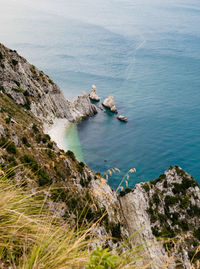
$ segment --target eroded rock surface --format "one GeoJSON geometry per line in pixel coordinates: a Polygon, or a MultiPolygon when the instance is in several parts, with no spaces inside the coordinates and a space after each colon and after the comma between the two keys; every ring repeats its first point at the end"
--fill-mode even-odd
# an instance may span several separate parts
{"type": "Polygon", "coordinates": [[[118,113],[117,109],[114,102],[114,97],[112,96],[107,97],[105,100],[104,100],[102,104],[104,105],[102,106],[104,106],[109,109],[110,109],[110,111],[114,113],[118,113]]]}
{"type": "Polygon", "coordinates": [[[96,102],[100,101],[100,98],[97,94],[97,89],[95,85],[92,85],[91,91],[90,92],[89,97],[92,101],[96,101],[96,102]]]}
{"type": "Polygon", "coordinates": [[[70,121],[77,121],[81,118],[87,116],[91,116],[97,113],[96,107],[91,103],[87,94],[83,94],[73,102],[68,101],[59,87],[45,74],[32,65],[15,51],[11,50],[0,44],[0,62],[1,60],[0,69],[0,76],[1,86],[0,90],[4,92],[14,100],[18,104],[22,105],[25,109],[29,110],[44,123],[50,123],[56,118],[65,118],[70,121]]]}

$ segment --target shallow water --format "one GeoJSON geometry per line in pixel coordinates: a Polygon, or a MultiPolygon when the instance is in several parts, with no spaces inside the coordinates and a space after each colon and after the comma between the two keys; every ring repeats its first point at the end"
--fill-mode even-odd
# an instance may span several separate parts
{"type": "Polygon", "coordinates": [[[105,1],[79,0],[57,0],[32,1],[28,0],[9,1],[1,0],[5,10],[0,19],[1,41],[10,47],[16,49],[30,61],[49,74],[60,86],[64,90],[66,97],[71,98],[81,93],[82,90],[89,90],[92,84],[96,84],[99,95],[103,98],[114,94],[118,111],[130,120],[127,124],[120,122],[114,117],[101,112],[96,116],[85,121],[78,125],[78,132],[84,159],[91,168],[102,173],[112,167],[117,167],[122,170],[121,176],[115,176],[109,181],[113,188],[117,186],[123,174],[132,167],[136,167],[137,172],[130,181],[131,186],[138,182],[155,178],[171,165],[179,165],[199,180],[200,160],[199,156],[200,148],[200,53],[200,3],[196,0],[171,0],[164,2],[160,0],[149,1],[145,0],[109,0],[105,1]]]}
{"type": "Polygon", "coordinates": [[[84,161],[82,149],[80,142],[77,128],[77,124],[71,123],[67,126],[65,133],[65,145],[66,149],[73,151],[75,153],[76,157],[79,161],[84,161]]]}

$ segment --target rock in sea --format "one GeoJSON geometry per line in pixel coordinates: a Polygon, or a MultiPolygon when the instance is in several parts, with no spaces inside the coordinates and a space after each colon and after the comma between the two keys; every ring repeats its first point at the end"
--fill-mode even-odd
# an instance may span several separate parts
{"type": "Polygon", "coordinates": [[[95,85],[92,85],[91,92],[90,90],[89,98],[93,101],[99,101],[100,99],[98,95],[97,94],[97,89],[95,85]]]}
{"type": "Polygon", "coordinates": [[[128,122],[128,119],[124,116],[120,115],[116,118],[119,120],[124,122],[128,122]]]}
{"type": "Polygon", "coordinates": [[[118,113],[117,109],[114,103],[114,97],[112,96],[107,97],[105,100],[104,100],[102,104],[103,104],[103,106],[109,109],[110,109],[110,111],[114,113],[118,113]]]}

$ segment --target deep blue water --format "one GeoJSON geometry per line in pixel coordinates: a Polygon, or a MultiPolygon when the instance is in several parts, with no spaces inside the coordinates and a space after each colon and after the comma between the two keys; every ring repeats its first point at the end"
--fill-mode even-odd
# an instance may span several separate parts
{"type": "Polygon", "coordinates": [[[97,86],[99,95],[103,98],[109,95],[114,95],[119,113],[125,115],[130,121],[126,124],[119,122],[115,117],[102,112],[78,125],[79,136],[85,161],[92,169],[104,173],[108,168],[116,167],[122,170],[121,175],[112,177],[110,184],[115,188],[119,183],[120,179],[130,168],[135,167],[138,171],[130,181],[131,186],[138,182],[158,177],[162,173],[171,165],[177,164],[190,173],[198,180],[200,168],[200,72],[200,4],[198,0],[170,0],[165,3],[160,0],[106,0],[73,0],[55,0],[34,1],[26,0],[11,1],[1,0],[4,11],[0,19],[0,27],[1,41],[10,47],[16,49],[30,61],[46,72],[58,83],[65,93],[66,97],[72,98],[84,90],[89,91],[93,83],[97,86]]]}

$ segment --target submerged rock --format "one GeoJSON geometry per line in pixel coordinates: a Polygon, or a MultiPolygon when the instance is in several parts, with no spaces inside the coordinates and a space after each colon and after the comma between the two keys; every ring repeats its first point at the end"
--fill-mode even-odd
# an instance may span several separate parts
{"type": "Polygon", "coordinates": [[[98,95],[97,94],[97,89],[95,85],[92,85],[91,92],[90,90],[89,98],[93,101],[98,101],[96,102],[100,101],[100,99],[98,95]]]}
{"type": "Polygon", "coordinates": [[[104,105],[102,106],[104,106],[109,109],[110,109],[110,111],[114,113],[118,113],[117,109],[114,103],[114,97],[112,96],[107,97],[105,100],[104,100],[102,104],[104,105]]]}
{"type": "Polygon", "coordinates": [[[97,106],[100,110],[104,111],[103,107],[100,105],[97,106]]]}
{"type": "Polygon", "coordinates": [[[121,115],[117,116],[117,119],[124,122],[128,122],[128,120],[125,116],[121,115]]]}

